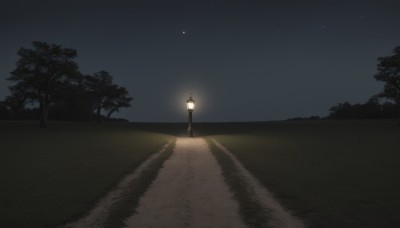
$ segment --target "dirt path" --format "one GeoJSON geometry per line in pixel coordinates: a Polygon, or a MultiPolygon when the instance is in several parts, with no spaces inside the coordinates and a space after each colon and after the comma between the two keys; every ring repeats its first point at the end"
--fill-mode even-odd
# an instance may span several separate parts
{"type": "MultiPolygon", "coordinates": [[[[247,227],[243,222],[242,217],[239,213],[239,205],[224,180],[221,168],[204,139],[200,138],[177,138],[175,148],[170,158],[165,161],[156,178],[141,198],[136,212],[125,220],[126,227],[130,228],[173,227],[212,227],[220,228],[227,227],[238,228],[247,227]]],[[[304,228],[305,224],[280,205],[270,192],[259,183],[225,147],[213,140],[217,147],[230,156],[238,172],[250,190],[252,196],[263,208],[268,221],[263,227],[278,228],[304,228]]],[[[141,173],[167,149],[168,143],[163,149],[141,164],[136,170],[121,181],[117,188],[110,192],[99,202],[97,206],[84,217],[74,222],[64,225],[59,228],[91,228],[106,227],[105,222],[108,217],[113,215],[113,208],[120,200],[124,201],[123,193],[132,188],[130,184],[137,178],[142,177],[141,173]]]]}
{"type": "Polygon", "coordinates": [[[176,142],[176,146],[173,154],[164,164],[158,175],[157,179],[153,182],[148,190],[140,200],[137,212],[126,220],[127,227],[133,228],[144,227],[216,227],[220,228],[225,227],[246,227],[240,218],[238,210],[239,205],[233,198],[233,196],[225,182],[220,168],[216,160],[211,153],[204,139],[200,138],[178,138],[176,142]]]}

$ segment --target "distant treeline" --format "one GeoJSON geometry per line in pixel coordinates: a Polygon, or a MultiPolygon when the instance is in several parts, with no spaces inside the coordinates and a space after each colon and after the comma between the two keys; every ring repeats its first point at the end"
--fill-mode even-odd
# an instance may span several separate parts
{"type": "Polygon", "coordinates": [[[289,120],[307,120],[330,119],[377,119],[398,118],[400,123],[400,46],[394,48],[393,55],[385,57],[378,58],[377,70],[378,72],[373,76],[377,81],[384,82],[384,87],[382,92],[373,96],[365,104],[351,104],[348,102],[340,103],[334,106],[329,109],[330,113],[327,117],[322,118],[318,116],[304,117],[299,117],[288,119],[289,120]],[[387,101],[380,104],[380,100],[387,101]]]}
{"type": "Polygon", "coordinates": [[[369,100],[363,104],[358,103],[354,104],[348,103],[350,102],[339,103],[333,106],[329,109],[330,113],[328,116],[324,117],[317,116],[303,117],[298,117],[287,119],[290,120],[309,120],[332,119],[393,119],[398,118],[399,109],[397,105],[390,102],[386,102],[381,105],[375,97],[369,100]]]}
{"type": "Polygon", "coordinates": [[[393,119],[398,117],[398,107],[396,104],[388,102],[381,104],[376,99],[372,98],[367,102],[363,104],[358,103],[353,105],[348,102],[340,103],[330,108],[330,113],[327,118],[330,119],[389,119],[393,119]]]}

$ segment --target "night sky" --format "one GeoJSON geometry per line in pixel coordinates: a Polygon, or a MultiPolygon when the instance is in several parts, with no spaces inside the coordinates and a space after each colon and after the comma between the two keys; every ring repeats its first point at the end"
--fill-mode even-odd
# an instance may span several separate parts
{"type": "Polygon", "coordinates": [[[391,55],[393,48],[400,45],[400,0],[353,1],[349,0],[291,1],[253,1],[249,0],[237,1],[198,0],[172,1],[135,1],[71,0],[67,1],[47,0],[2,0],[0,4],[0,100],[9,94],[9,82],[5,80],[13,69],[18,58],[16,53],[21,46],[29,47],[34,40],[58,44],[78,50],[77,61],[83,74],[90,74],[103,70],[109,71],[116,83],[127,88],[134,100],[131,108],[122,110],[114,116],[136,121],[186,121],[185,102],[192,92],[197,103],[193,121],[250,121],[279,120],[298,116],[327,115],[330,107],[340,102],[364,102],[382,89],[383,84],[375,81],[373,76],[376,72],[377,57],[391,55]]]}

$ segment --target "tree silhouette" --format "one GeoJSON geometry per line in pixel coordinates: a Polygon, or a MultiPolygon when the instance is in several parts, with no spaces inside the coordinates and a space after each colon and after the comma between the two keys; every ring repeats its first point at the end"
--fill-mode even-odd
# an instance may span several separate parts
{"type": "Polygon", "coordinates": [[[378,72],[375,76],[376,80],[384,82],[384,88],[383,92],[378,95],[384,97],[390,100],[394,101],[398,108],[399,122],[400,125],[400,45],[399,47],[394,48],[392,56],[378,58],[378,64],[377,68],[378,72]]]}
{"type": "Polygon", "coordinates": [[[101,121],[101,110],[107,111],[107,118],[110,118],[111,114],[117,111],[122,107],[130,107],[130,102],[133,98],[128,97],[128,92],[124,87],[120,87],[113,83],[113,77],[106,71],[101,71],[99,72],[93,74],[95,75],[89,75],[85,76],[85,83],[86,87],[91,95],[93,101],[94,109],[96,113],[98,123],[102,122],[101,121]]]}
{"type": "Polygon", "coordinates": [[[70,84],[66,84],[59,92],[55,102],[50,107],[51,116],[49,116],[49,119],[63,120],[76,121],[89,121],[93,119],[93,104],[91,96],[89,92],[85,87],[83,83],[84,78],[82,75],[72,80],[70,84]]]}
{"type": "Polygon", "coordinates": [[[134,99],[130,97],[129,96],[128,91],[123,87],[115,86],[115,89],[111,91],[110,96],[107,102],[106,103],[104,108],[107,113],[107,119],[110,119],[111,115],[115,112],[118,112],[120,108],[125,107],[130,107],[130,101],[134,99]]]}
{"type": "Polygon", "coordinates": [[[48,112],[50,105],[54,102],[57,97],[57,93],[67,84],[70,83],[69,79],[79,75],[77,63],[72,60],[78,56],[76,50],[68,48],[62,48],[62,45],[49,44],[45,42],[34,41],[32,43],[33,49],[21,48],[18,52],[20,59],[17,61],[15,70],[11,72],[11,76],[7,79],[17,83],[9,89],[15,90],[14,97],[25,97],[32,102],[36,102],[39,104],[40,116],[40,127],[44,129],[47,125],[48,112]]]}

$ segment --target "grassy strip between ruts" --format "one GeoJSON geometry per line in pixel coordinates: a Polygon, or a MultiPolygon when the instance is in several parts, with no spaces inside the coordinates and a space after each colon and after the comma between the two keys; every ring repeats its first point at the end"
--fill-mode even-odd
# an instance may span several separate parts
{"type": "Polygon", "coordinates": [[[251,227],[263,227],[266,223],[267,218],[264,212],[264,208],[260,205],[254,197],[254,194],[251,188],[248,187],[248,184],[228,154],[227,154],[215,145],[210,138],[205,138],[212,152],[216,158],[222,169],[222,172],[226,182],[233,193],[235,198],[239,201],[239,210],[246,224],[247,224],[251,227]]]}
{"type": "Polygon", "coordinates": [[[111,212],[108,216],[105,221],[105,228],[124,227],[124,220],[136,212],[140,197],[145,193],[148,188],[155,179],[160,169],[162,168],[164,161],[168,159],[171,155],[173,151],[176,139],[173,139],[169,144],[166,149],[151,162],[141,173],[139,177],[135,179],[127,186],[126,191],[123,192],[120,198],[113,206],[114,207],[111,212]]]}

